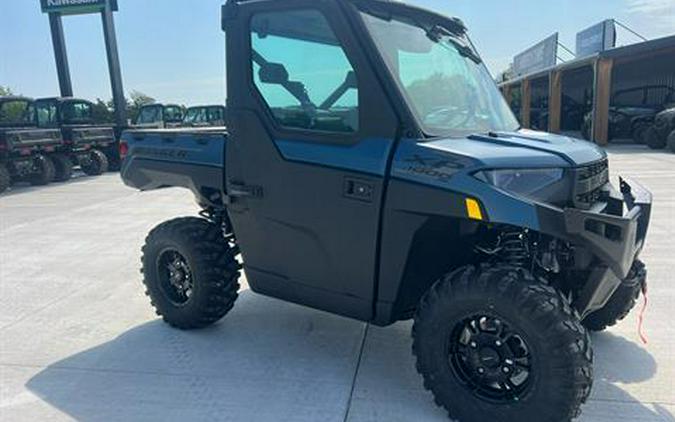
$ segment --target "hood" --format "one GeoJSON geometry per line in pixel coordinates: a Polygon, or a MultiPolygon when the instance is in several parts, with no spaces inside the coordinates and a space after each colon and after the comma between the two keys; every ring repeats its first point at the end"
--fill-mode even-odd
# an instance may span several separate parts
{"type": "Polygon", "coordinates": [[[549,167],[560,166],[564,167],[585,165],[602,159],[606,157],[605,151],[596,145],[587,141],[559,135],[529,130],[521,130],[517,132],[499,132],[495,136],[481,135],[471,135],[466,138],[458,139],[444,139],[427,142],[421,145],[434,149],[465,156],[481,161],[484,166],[504,167],[549,167]]]}

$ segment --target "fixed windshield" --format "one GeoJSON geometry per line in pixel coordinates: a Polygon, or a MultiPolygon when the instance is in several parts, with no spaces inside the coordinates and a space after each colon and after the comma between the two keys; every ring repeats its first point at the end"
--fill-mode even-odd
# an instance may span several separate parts
{"type": "Polygon", "coordinates": [[[488,72],[466,36],[439,26],[393,16],[382,17],[362,12],[365,23],[388,68],[405,97],[425,133],[431,136],[465,136],[470,133],[494,131],[514,131],[519,125],[488,72]]]}
{"type": "Polygon", "coordinates": [[[61,111],[61,115],[63,123],[68,124],[76,124],[89,123],[93,120],[91,106],[88,102],[80,101],[67,101],[62,104],[61,111]]]}
{"type": "Polygon", "coordinates": [[[0,126],[6,127],[13,126],[25,126],[34,124],[34,110],[30,101],[19,99],[15,100],[11,99],[9,100],[0,102],[0,126]]]}

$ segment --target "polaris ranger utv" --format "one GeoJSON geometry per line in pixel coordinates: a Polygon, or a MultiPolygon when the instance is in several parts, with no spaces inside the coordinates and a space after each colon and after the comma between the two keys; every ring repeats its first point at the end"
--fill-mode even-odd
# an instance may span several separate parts
{"type": "Polygon", "coordinates": [[[168,104],[167,105],[154,103],[141,106],[137,117],[133,127],[140,128],[173,128],[181,126],[184,116],[183,109],[180,105],[168,104]]]}
{"type": "Polygon", "coordinates": [[[13,182],[25,180],[34,185],[44,185],[53,181],[55,177],[55,168],[50,155],[64,144],[58,130],[41,129],[35,128],[33,100],[29,98],[16,96],[0,97],[0,193],[4,192],[13,182]]]}
{"type": "Polygon", "coordinates": [[[413,318],[413,349],[424,384],[453,418],[462,421],[563,421],[575,417],[591,391],[593,354],[588,330],[601,330],[625,316],[645,282],[645,268],[637,258],[645,242],[651,207],[651,194],[634,181],[622,180],[618,191],[609,182],[607,156],[603,150],[585,141],[539,132],[521,130],[471,42],[461,21],[401,3],[378,0],[229,0],[222,9],[222,24],[227,36],[227,129],[127,131],[122,140],[124,183],[142,190],[176,185],[191,189],[203,209],[199,218],[187,217],[165,222],[151,231],[143,249],[142,266],[145,288],[159,316],[181,330],[203,327],[220,320],[235,304],[242,265],[252,291],[383,326],[413,318]]]}
{"type": "Polygon", "coordinates": [[[108,171],[111,165],[119,163],[118,143],[116,139],[114,127],[110,125],[95,123],[92,112],[92,103],[85,100],[69,97],[40,98],[35,101],[36,118],[38,127],[60,129],[65,145],[53,158],[56,168],[56,180],[66,180],[71,177],[74,165],[79,165],[82,171],[88,175],[99,175],[108,171]]]}

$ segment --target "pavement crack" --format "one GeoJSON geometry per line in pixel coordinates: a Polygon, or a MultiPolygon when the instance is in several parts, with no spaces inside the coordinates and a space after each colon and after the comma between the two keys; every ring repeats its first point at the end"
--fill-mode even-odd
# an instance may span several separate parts
{"type": "Polygon", "coordinates": [[[361,364],[365,347],[365,344],[370,325],[369,323],[366,323],[361,341],[359,354],[358,357],[353,377],[350,392],[348,397],[347,404],[344,417],[342,422],[347,422],[349,417],[350,412],[357,379],[361,364]]]}

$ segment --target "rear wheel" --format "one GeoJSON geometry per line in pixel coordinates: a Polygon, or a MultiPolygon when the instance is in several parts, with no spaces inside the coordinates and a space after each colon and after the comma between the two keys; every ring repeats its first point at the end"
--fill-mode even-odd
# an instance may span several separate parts
{"type": "Polygon", "coordinates": [[[85,164],[81,166],[82,171],[86,174],[92,176],[100,175],[108,171],[109,164],[107,158],[105,154],[99,150],[93,149],[90,153],[88,159],[85,164]]]}
{"type": "Polygon", "coordinates": [[[668,147],[674,154],[675,152],[675,131],[674,131],[669,135],[668,140],[668,147]]]}
{"type": "Polygon", "coordinates": [[[580,405],[589,397],[592,381],[592,351],[589,336],[565,298],[553,288],[535,280],[525,269],[503,266],[479,268],[468,266],[448,274],[434,285],[421,301],[416,314],[413,330],[413,352],[417,359],[417,368],[424,378],[424,386],[433,393],[436,403],[447,410],[451,418],[462,422],[534,420],[549,421],[567,421],[579,414],[580,405]]]}
{"type": "Polygon", "coordinates": [[[646,282],[646,268],[644,263],[639,260],[636,260],[627,276],[612,295],[604,307],[588,315],[582,322],[585,327],[592,331],[602,331],[624,319],[634,307],[638,298],[646,282]]]}
{"type": "Polygon", "coordinates": [[[240,264],[235,260],[236,246],[224,237],[221,227],[204,219],[191,217],[172,220],[161,224],[151,231],[143,248],[142,269],[146,291],[157,313],[170,325],[183,329],[201,328],[215,323],[231,310],[238,295],[240,271],[240,264]]]}
{"type": "Polygon", "coordinates": [[[640,121],[635,123],[632,129],[631,134],[633,141],[637,144],[646,144],[646,133],[650,125],[648,122],[640,121]]]}
{"type": "Polygon", "coordinates": [[[56,173],[55,166],[51,159],[44,155],[40,154],[35,156],[33,165],[34,167],[34,172],[29,176],[28,180],[32,185],[37,186],[46,185],[54,181],[56,173]]]}
{"type": "Polygon", "coordinates": [[[63,182],[68,180],[72,177],[73,169],[73,164],[70,158],[63,154],[55,154],[51,156],[55,169],[55,181],[59,182],[63,182]]]}
{"type": "Polygon", "coordinates": [[[649,148],[654,149],[663,149],[666,145],[666,140],[661,137],[658,132],[654,127],[649,127],[645,132],[644,137],[647,144],[649,148]]]}
{"type": "Polygon", "coordinates": [[[5,164],[1,163],[0,164],[0,193],[4,192],[6,190],[10,187],[11,183],[11,176],[5,164]]]}

